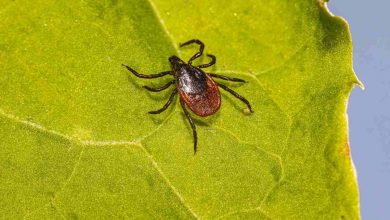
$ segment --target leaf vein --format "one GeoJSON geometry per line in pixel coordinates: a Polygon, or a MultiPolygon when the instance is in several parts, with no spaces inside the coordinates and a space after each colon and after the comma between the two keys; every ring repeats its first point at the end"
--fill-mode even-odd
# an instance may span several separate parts
{"type": "Polygon", "coordinates": [[[31,121],[25,120],[23,120],[17,116],[7,113],[2,109],[0,109],[0,115],[4,118],[8,119],[18,124],[21,124],[33,129],[46,133],[68,140],[73,141],[74,139],[74,138],[68,135],[60,133],[60,132],[54,130],[48,129],[41,125],[31,121]]]}
{"type": "Polygon", "coordinates": [[[46,128],[43,126],[37,123],[26,120],[23,120],[19,117],[5,112],[4,110],[0,109],[0,116],[7,119],[12,121],[15,123],[27,126],[28,127],[37,130],[41,132],[50,134],[61,138],[79,145],[94,146],[126,145],[136,145],[140,143],[138,141],[116,140],[80,140],[72,136],[64,134],[60,132],[46,128]]]}
{"type": "Polygon", "coordinates": [[[174,185],[173,185],[154,159],[153,157],[142,144],[140,144],[136,146],[138,146],[141,148],[150,160],[153,166],[156,170],[157,172],[162,178],[175,195],[179,200],[181,203],[189,212],[195,219],[199,219],[198,215],[194,212],[188,204],[186,204],[184,197],[181,195],[174,185]]]}
{"type": "Polygon", "coordinates": [[[166,34],[170,40],[172,44],[176,51],[177,51],[178,55],[181,55],[180,51],[178,47],[175,42],[176,42],[173,36],[169,31],[166,25],[165,26],[165,22],[162,18],[162,17],[155,4],[153,1],[154,0],[146,0],[149,4],[156,16],[158,21],[159,21],[161,26],[163,30],[166,34]]]}
{"type": "MultiPolygon", "coordinates": [[[[222,74],[225,73],[234,73],[247,76],[252,78],[257,84],[259,86],[265,91],[270,91],[270,89],[265,86],[261,84],[260,80],[256,77],[256,75],[248,73],[243,71],[227,70],[220,70],[214,72],[222,74]]],[[[281,112],[283,112],[288,119],[290,121],[291,121],[291,117],[271,96],[272,95],[267,94],[267,95],[269,98],[281,112]]]]}
{"type": "Polygon", "coordinates": [[[227,134],[233,137],[236,141],[249,145],[254,146],[258,149],[267,154],[273,157],[282,164],[280,155],[270,152],[259,147],[254,144],[251,143],[246,141],[242,140],[232,132],[226,129],[220,127],[214,126],[212,126],[216,129],[226,133],[227,134]]]}
{"type": "MultiPolygon", "coordinates": [[[[70,174],[66,180],[64,182],[62,187],[56,192],[54,194],[53,198],[49,199],[51,200],[45,204],[41,207],[34,210],[25,214],[23,218],[24,219],[25,219],[35,213],[43,209],[47,206],[53,203],[56,199],[59,194],[64,190],[71,180],[75,174],[76,172],[76,170],[80,163],[85,147],[86,146],[83,146],[75,163],[70,174]]],[[[61,212],[60,214],[65,218],[61,212]]]]}
{"type": "Polygon", "coordinates": [[[167,121],[178,111],[174,111],[170,113],[156,128],[147,134],[135,140],[135,143],[139,143],[151,136],[160,129],[161,129],[161,127],[167,123],[167,121]]]}
{"type": "Polygon", "coordinates": [[[274,70],[279,69],[282,67],[283,67],[289,62],[296,58],[296,57],[302,53],[308,48],[307,44],[304,44],[299,48],[291,55],[280,64],[275,66],[272,66],[258,73],[253,74],[257,77],[265,73],[270,72],[274,70]]]}
{"type": "Polygon", "coordinates": [[[233,215],[241,213],[247,213],[255,211],[258,211],[263,214],[266,218],[266,219],[271,220],[273,219],[266,213],[268,212],[266,212],[259,207],[257,207],[255,208],[245,209],[237,211],[226,213],[228,214],[223,215],[218,217],[217,219],[221,219],[226,218],[233,215]]]}

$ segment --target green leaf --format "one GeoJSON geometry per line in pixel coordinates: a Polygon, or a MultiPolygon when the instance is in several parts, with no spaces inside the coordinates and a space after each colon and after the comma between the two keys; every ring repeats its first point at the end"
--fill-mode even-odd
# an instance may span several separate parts
{"type": "MultiPolygon", "coordinates": [[[[352,87],[358,82],[352,70],[351,40],[346,22],[340,18],[331,16],[321,1],[257,1],[113,0],[56,0],[5,1],[0,0],[0,217],[6,219],[80,218],[85,219],[120,218],[185,219],[189,218],[324,219],[359,219],[358,196],[357,186],[348,146],[346,103],[352,87]],[[198,153],[194,155],[191,129],[176,98],[173,106],[160,115],[148,115],[147,111],[159,109],[168,98],[169,92],[151,93],[143,89],[142,85],[158,86],[170,81],[171,77],[152,80],[142,80],[131,75],[121,64],[126,64],[143,73],[152,73],[170,69],[167,57],[176,54],[187,60],[198,48],[194,46],[179,50],[178,44],[193,38],[201,39],[206,45],[206,52],[218,56],[217,65],[207,71],[245,79],[248,83],[225,83],[252,102],[255,114],[247,114],[243,103],[222,90],[222,107],[218,113],[208,118],[196,118],[199,138],[198,153]]],[[[206,56],[197,62],[209,62],[206,56]]]]}

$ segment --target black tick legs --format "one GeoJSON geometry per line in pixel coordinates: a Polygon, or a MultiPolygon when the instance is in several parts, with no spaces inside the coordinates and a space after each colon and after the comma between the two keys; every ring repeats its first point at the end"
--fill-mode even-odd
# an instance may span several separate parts
{"type": "Polygon", "coordinates": [[[181,47],[191,44],[195,43],[201,46],[200,47],[200,48],[198,52],[192,56],[188,62],[188,64],[190,64],[191,65],[193,60],[194,60],[202,55],[204,49],[204,45],[201,41],[196,39],[193,39],[184,43],[180,44],[180,48],[181,47]]]}
{"type": "Polygon", "coordinates": [[[155,74],[145,75],[146,74],[141,74],[137,72],[133,69],[130,67],[126,65],[122,64],[122,66],[124,66],[131,72],[136,76],[140,78],[156,78],[164,76],[173,73],[170,71],[166,71],[155,74]]]}
{"type": "MultiPolygon", "coordinates": [[[[199,45],[200,45],[199,51],[195,54],[189,59],[188,64],[191,65],[193,60],[194,60],[200,57],[203,53],[204,47],[204,43],[199,40],[195,39],[193,39],[184,43],[180,44],[180,48],[181,47],[191,44],[195,43],[199,45]]],[[[216,58],[214,55],[208,54],[206,55],[212,59],[210,62],[211,63],[203,64],[202,64],[196,67],[203,68],[210,67],[216,63],[216,58]]]]}
{"type": "Polygon", "coordinates": [[[194,146],[194,154],[196,154],[197,148],[197,134],[196,127],[193,120],[185,106],[184,100],[180,99],[180,103],[182,107],[186,117],[188,120],[191,126],[193,132],[194,146]]]}
{"type": "Polygon", "coordinates": [[[246,82],[245,80],[238,78],[229,77],[217,74],[211,73],[208,74],[212,77],[218,78],[229,81],[240,82],[246,82]]]}
{"type": "Polygon", "coordinates": [[[200,68],[204,68],[209,67],[215,64],[216,62],[216,57],[214,55],[208,54],[206,55],[211,58],[211,59],[210,63],[204,64],[202,64],[196,67],[200,68]]]}
{"type": "Polygon", "coordinates": [[[158,88],[154,88],[147,86],[142,86],[146,89],[153,92],[159,92],[164,90],[168,88],[173,84],[175,83],[175,80],[174,80],[172,81],[171,81],[164,85],[158,88]]]}
{"type": "Polygon", "coordinates": [[[150,114],[158,114],[166,110],[172,102],[174,98],[174,97],[177,93],[177,89],[174,89],[171,94],[167,102],[161,109],[154,111],[147,112],[150,114]]]}
{"type": "Polygon", "coordinates": [[[218,86],[227,91],[240,100],[246,104],[252,114],[254,111],[252,109],[250,104],[248,100],[241,96],[233,90],[222,84],[218,83],[217,84],[218,86]]]}

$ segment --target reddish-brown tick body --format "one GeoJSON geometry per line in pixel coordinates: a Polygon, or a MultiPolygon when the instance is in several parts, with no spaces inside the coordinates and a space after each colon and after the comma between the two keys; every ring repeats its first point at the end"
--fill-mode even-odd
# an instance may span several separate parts
{"type": "Polygon", "coordinates": [[[221,103],[221,96],[217,85],[211,77],[199,68],[189,65],[185,63],[175,56],[173,56],[168,60],[170,60],[174,73],[175,82],[179,92],[180,97],[191,110],[194,113],[199,116],[203,117],[211,115],[218,111],[220,107],[221,103]]]}
{"type": "Polygon", "coordinates": [[[215,82],[212,77],[235,82],[245,82],[244,80],[212,73],[206,73],[200,68],[206,68],[216,64],[216,56],[208,54],[206,55],[212,59],[209,63],[196,66],[192,66],[192,61],[198,58],[202,55],[204,49],[204,45],[201,41],[194,39],[179,45],[183,46],[195,43],[199,45],[200,47],[199,51],[193,55],[187,63],[176,56],[171,56],[169,59],[172,67],[172,71],[166,71],[155,74],[151,74],[147,75],[139,73],[130,67],[122,64],[124,66],[137,77],[150,79],[155,78],[162,77],[166,75],[172,75],[175,79],[158,88],[152,88],[147,86],[143,86],[148,90],[154,92],[159,92],[164,90],[175,84],[176,88],[172,90],[170,97],[164,106],[158,110],[148,112],[151,114],[158,114],[166,110],[172,102],[176,94],[179,93],[180,97],[180,103],[185,114],[192,128],[194,141],[194,153],[196,153],[197,147],[197,133],[195,124],[192,118],[186,108],[186,106],[194,113],[199,116],[204,117],[214,114],[220,108],[221,102],[221,97],[219,87],[225,90],[246,104],[251,113],[253,112],[250,103],[243,97],[225,85],[215,82]]]}

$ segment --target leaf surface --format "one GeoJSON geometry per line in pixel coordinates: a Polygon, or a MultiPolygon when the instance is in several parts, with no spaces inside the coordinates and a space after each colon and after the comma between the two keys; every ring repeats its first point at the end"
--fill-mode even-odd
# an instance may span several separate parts
{"type": "MultiPolygon", "coordinates": [[[[119,0],[49,1],[45,0],[17,1],[1,1],[0,20],[0,188],[0,215],[4,218],[150,218],[154,219],[169,218],[213,218],[302,219],[359,219],[357,186],[349,151],[346,115],[346,103],[352,87],[358,82],[352,70],[351,55],[352,46],[347,24],[344,20],[330,15],[321,1],[249,1],[119,0]],[[243,103],[222,90],[222,107],[218,113],[208,118],[196,118],[199,140],[198,153],[193,156],[192,133],[176,98],[173,106],[160,115],[148,115],[147,111],[159,109],[168,98],[169,92],[151,93],[142,89],[143,84],[156,87],[170,81],[171,77],[152,80],[137,79],[120,65],[124,63],[143,73],[153,73],[170,69],[168,57],[176,54],[187,60],[199,48],[195,47],[178,48],[178,44],[193,38],[201,39],[206,45],[206,52],[217,56],[217,64],[206,71],[245,79],[248,83],[244,84],[219,81],[228,85],[252,103],[255,113],[247,114],[243,103]]],[[[207,56],[196,63],[208,63],[207,56]]]]}

